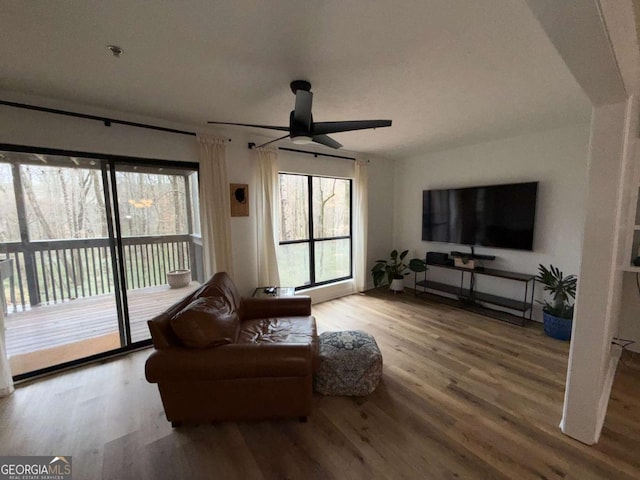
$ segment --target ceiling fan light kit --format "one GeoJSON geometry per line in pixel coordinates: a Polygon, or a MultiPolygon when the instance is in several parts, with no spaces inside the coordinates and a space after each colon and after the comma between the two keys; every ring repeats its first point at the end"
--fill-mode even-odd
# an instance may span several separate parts
{"type": "Polygon", "coordinates": [[[326,122],[314,122],[311,110],[313,98],[310,82],[303,80],[295,80],[289,85],[296,97],[294,110],[290,112],[289,127],[210,121],[208,123],[213,124],[241,126],[274,130],[288,132],[287,134],[257,147],[261,147],[285,138],[289,136],[294,144],[305,145],[312,143],[316,143],[336,149],[343,147],[340,143],[328,136],[328,134],[358,130],[388,127],[392,125],[392,120],[369,120],[326,122]]]}
{"type": "Polygon", "coordinates": [[[307,145],[314,142],[313,137],[307,136],[300,136],[292,137],[292,141],[294,144],[301,145],[307,145]]]}

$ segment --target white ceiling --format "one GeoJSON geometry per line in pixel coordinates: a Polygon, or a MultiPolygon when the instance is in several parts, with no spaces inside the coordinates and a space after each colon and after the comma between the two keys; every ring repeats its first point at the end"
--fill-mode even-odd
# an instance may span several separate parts
{"type": "MultiPolygon", "coordinates": [[[[523,0],[397,0],[391,1],[347,0],[307,1],[299,0],[157,1],[150,2],[69,0],[58,2],[0,0],[0,89],[117,110],[188,124],[203,125],[209,120],[286,126],[295,100],[288,86],[293,79],[308,79],[315,95],[313,110],[315,121],[393,119],[392,128],[332,135],[348,149],[394,158],[588,120],[591,106],[523,0]],[[126,53],[116,59],[105,49],[108,44],[120,45],[126,53]]],[[[276,138],[278,132],[256,131],[276,138]]]]}

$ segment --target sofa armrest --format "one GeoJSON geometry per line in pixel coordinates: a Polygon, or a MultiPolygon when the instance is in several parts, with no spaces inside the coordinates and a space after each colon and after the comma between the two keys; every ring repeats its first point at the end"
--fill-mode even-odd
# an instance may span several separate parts
{"type": "Polygon", "coordinates": [[[146,379],[151,383],[168,382],[203,381],[212,380],[269,377],[304,377],[312,374],[312,348],[310,344],[298,344],[279,343],[275,344],[233,344],[205,349],[173,348],[154,351],[147,360],[145,366],[146,379]]]}
{"type": "Polygon", "coordinates": [[[311,316],[311,298],[307,296],[296,296],[294,297],[262,298],[243,298],[240,307],[239,316],[241,320],[245,320],[263,318],[311,316]]]}

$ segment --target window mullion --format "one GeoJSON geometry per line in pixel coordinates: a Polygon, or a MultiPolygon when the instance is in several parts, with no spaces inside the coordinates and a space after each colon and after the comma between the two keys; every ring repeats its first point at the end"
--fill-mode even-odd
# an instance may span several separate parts
{"type": "Polygon", "coordinates": [[[354,259],[353,250],[353,220],[354,216],[353,207],[353,180],[349,179],[349,239],[350,261],[350,278],[353,278],[353,271],[354,267],[353,263],[354,259]]]}
{"type": "Polygon", "coordinates": [[[308,188],[308,204],[309,226],[309,250],[310,282],[311,286],[314,286],[316,283],[315,272],[315,248],[314,225],[313,199],[312,176],[307,176],[308,188]]]}

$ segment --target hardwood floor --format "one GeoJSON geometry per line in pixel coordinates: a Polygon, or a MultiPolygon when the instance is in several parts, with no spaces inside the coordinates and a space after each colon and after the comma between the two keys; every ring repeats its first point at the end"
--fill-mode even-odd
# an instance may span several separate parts
{"type": "Polygon", "coordinates": [[[619,367],[600,444],[590,447],[562,435],[559,431],[569,344],[545,337],[540,326],[518,327],[407,295],[392,296],[376,290],[365,295],[355,295],[313,306],[320,331],[362,328],[375,336],[384,357],[383,382],[373,394],[364,398],[314,396],[313,413],[306,424],[293,420],[187,426],[174,430],[166,420],[156,386],[144,381],[144,363],[150,350],[21,385],[13,396],[0,400],[0,455],[73,455],[74,479],[280,479],[374,478],[403,479],[640,479],[640,359],[628,357],[619,367]]]}

